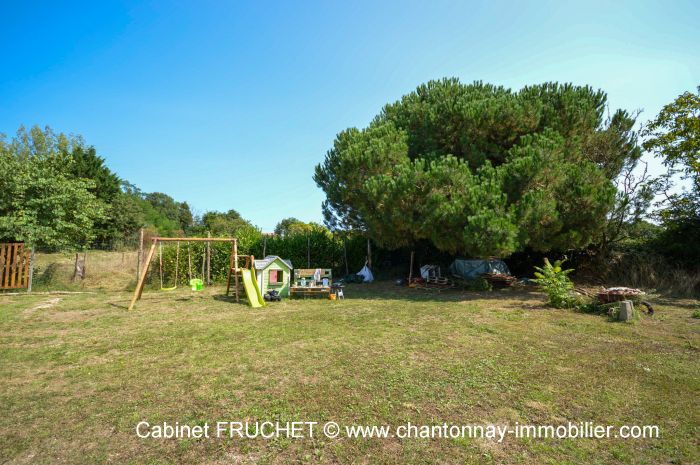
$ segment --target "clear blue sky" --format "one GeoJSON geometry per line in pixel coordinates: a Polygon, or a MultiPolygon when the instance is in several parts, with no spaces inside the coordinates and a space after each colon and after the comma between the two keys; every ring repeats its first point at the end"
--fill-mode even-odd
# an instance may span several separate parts
{"type": "Polygon", "coordinates": [[[12,136],[19,125],[40,125],[83,136],[119,175],[147,191],[162,191],[191,204],[195,212],[233,208],[268,232],[284,216],[320,221],[323,195],[312,181],[313,167],[322,159],[338,131],[351,126],[365,126],[381,107],[430,79],[457,76],[465,82],[482,80],[515,88],[551,80],[588,84],[608,91],[611,108],[644,109],[642,119],[648,119],[679,94],[700,84],[700,3],[696,1],[477,2],[457,1],[375,2],[124,2],[94,1],[77,3],[17,1],[3,3],[3,23],[0,33],[0,131],[12,136]]]}

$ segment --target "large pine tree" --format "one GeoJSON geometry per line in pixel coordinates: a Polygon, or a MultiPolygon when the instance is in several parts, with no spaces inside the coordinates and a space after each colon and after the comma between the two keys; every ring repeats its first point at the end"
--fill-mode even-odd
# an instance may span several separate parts
{"type": "Polygon", "coordinates": [[[326,194],[324,213],[329,228],[360,230],[382,245],[391,248],[429,239],[439,250],[476,256],[505,255],[528,248],[541,251],[561,250],[586,246],[601,233],[614,200],[615,189],[612,181],[626,163],[640,156],[631,130],[634,119],[621,110],[605,121],[606,95],[590,88],[551,83],[523,88],[520,92],[478,82],[467,86],[453,78],[424,84],[395,103],[387,105],[365,130],[350,128],[340,133],[322,163],[316,167],[314,179],[326,194]]]}

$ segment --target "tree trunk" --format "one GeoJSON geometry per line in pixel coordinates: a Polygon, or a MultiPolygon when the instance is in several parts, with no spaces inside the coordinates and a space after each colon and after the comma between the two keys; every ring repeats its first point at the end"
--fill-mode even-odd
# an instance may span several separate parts
{"type": "Polygon", "coordinates": [[[29,268],[28,287],[28,293],[32,293],[33,280],[34,264],[35,254],[35,250],[34,246],[31,247],[30,260],[29,268]]]}
{"type": "Polygon", "coordinates": [[[371,243],[369,238],[367,238],[367,264],[370,269],[372,269],[372,256],[371,243]]]}
{"type": "Polygon", "coordinates": [[[75,255],[74,274],[72,278],[72,281],[82,280],[84,275],[84,264],[80,259],[80,255],[81,254],[77,253],[75,255]]]}
{"type": "Polygon", "coordinates": [[[345,236],[343,237],[344,253],[344,257],[346,272],[346,276],[349,275],[349,266],[347,256],[347,237],[345,236]]]}

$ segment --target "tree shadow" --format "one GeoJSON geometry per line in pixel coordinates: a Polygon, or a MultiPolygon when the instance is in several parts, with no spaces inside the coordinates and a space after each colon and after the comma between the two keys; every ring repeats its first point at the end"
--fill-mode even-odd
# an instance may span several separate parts
{"type": "Polygon", "coordinates": [[[234,303],[246,304],[246,298],[244,297],[240,298],[238,303],[237,301],[236,303],[236,299],[234,295],[218,294],[216,294],[212,296],[214,300],[229,303],[234,303]]]}
{"type": "Polygon", "coordinates": [[[420,288],[410,288],[406,286],[399,286],[390,281],[384,282],[380,281],[366,284],[347,284],[343,287],[345,300],[404,300],[414,302],[458,302],[484,300],[502,301],[509,299],[524,301],[541,306],[543,299],[542,295],[530,288],[512,288],[496,289],[492,291],[470,291],[458,288],[444,289],[440,290],[420,288]]]}
{"type": "Polygon", "coordinates": [[[700,300],[684,297],[686,298],[681,297],[677,298],[665,296],[666,297],[658,297],[654,299],[649,299],[650,303],[654,305],[668,306],[693,310],[700,309],[700,300]]]}
{"type": "Polygon", "coordinates": [[[128,310],[128,303],[130,301],[126,301],[124,302],[128,302],[124,304],[120,304],[113,302],[108,302],[108,305],[114,308],[128,310]]]}

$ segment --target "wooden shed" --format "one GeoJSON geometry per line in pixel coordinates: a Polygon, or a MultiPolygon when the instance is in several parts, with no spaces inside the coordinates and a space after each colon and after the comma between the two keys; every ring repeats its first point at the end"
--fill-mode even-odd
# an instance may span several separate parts
{"type": "Polygon", "coordinates": [[[285,297],[289,297],[291,275],[293,267],[291,261],[279,257],[275,255],[269,255],[263,259],[255,260],[254,263],[255,273],[261,293],[264,294],[271,290],[277,290],[280,296],[285,297]]]}

